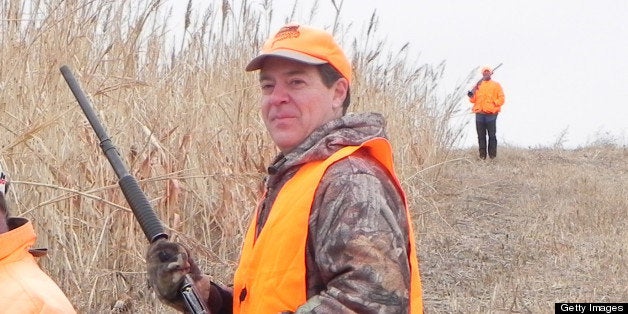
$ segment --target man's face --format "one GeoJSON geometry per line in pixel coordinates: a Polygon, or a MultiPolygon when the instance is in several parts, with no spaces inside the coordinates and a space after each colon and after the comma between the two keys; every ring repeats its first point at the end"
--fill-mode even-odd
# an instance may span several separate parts
{"type": "Polygon", "coordinates": [[[492,74],[490,70],[484,70],[483,73],[483,79],[486,80],[490,80],[491,76],[491,74],[492,74]]]}
{"type": "Polygon", "coordinates": [[[347,80],[343,78],[339,79],[329,88],[324,85],[318,70],[315,66],[289,60],[284,58],[267,57],[260,72],[260,84],[262,92],[261,111],[265,125],[277,147],[285,154],[291,151],[309,136],[313,130],[325,123],[342,116],[342,104],[346,96],[348,85],[347,80]]]}

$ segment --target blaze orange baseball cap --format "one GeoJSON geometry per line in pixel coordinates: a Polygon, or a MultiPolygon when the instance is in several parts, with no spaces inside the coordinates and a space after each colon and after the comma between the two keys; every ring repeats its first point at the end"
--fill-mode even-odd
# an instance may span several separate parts
{"type": "Polygon", "coordinates": [[[309,64],[316,65],[328,63],[333,67],[345,78],[351,83],[351,65],[340,46],[336,42],[331,34],[323,30],[296,24],[289,24],[284,26],[272,37],[267,40],[263,46],[259,55],[252,59],[246,67],[246,71],[254,71],[262,68],[265,59],[270,56],[282,57],[309,64]]]}
{"type": "Polygon", "coordinates": [[[481,68],[480,72],[482,75],[485,71],[489,71],[492,75],[492,71],[491,67],[487,66],[485,66],[481,68]]]}

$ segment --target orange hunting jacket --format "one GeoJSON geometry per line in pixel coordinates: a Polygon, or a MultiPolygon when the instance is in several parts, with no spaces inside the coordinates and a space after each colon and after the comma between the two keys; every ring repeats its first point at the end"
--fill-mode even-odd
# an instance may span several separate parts
{"type": "Polygon", "coordinates": [[[52,279],[40,269],[34,257],[29,252],[29,248],[35,243],[36,237],[32,224],[24,218],[10,218],[9,223],[11,230],[5,233],[0,234],[0,313],[76,313],[73,307],[62,291],[52,279]]]}
{"type": "Polygon", "coordinates": [[[500,112],[501,108],[505,101],[505,97],[502,88],[500,84],[492,80],[487,81],[482,81],[474,94],[470,99],[470,100],[474,105],[471,111],[475,113],[480,113],[495,114],[500,112]]]}
{"type": "MultiPolygon", "coordinates": [[[[394,174],[391,150],[388,141],[382,138],[375,138],[359,146],[346,146],[325,160],[310,162],[302,166],[291,180],[287,182],[278,195],[262,232],[256,236],[256,214],[247,232],[239,265],[235,273],[233,307],[233,313],[279,313],[283,311],[296,311],[298,307],[306,302],[306,274],[305,251],[308,232],[308,221],[313,200],[318,184],[328,167],[335,162],[354,153],[361,148],[367,149],[373,157],[385,165],[395,182],[405,201],[405,196],[394,174]]],[[[409,229],[409,258],[411,270],[410,313],[422,313],[422,302],[418,263],[411,223],[409,229]]],[[[406,214],[410,220],[406,202],[406,214]]]]}

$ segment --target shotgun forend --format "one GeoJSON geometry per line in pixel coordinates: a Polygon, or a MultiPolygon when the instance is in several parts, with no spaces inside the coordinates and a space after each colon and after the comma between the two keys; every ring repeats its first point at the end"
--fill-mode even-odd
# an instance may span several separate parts
{"type": "MultiPolygon", "coordinates": [[[[67,83],[100,141],[101,148],[111,165],[119,180],[118,183],[125,197],[131,208],[133,213],[149,242],[152,243],[160,239],[167,239],[168,235],[164,231],[164,227],[151,206],[146,196],[141,189],[136,179],[128,171],[120,156],[118,151],[112,142],[96,114],[90,101],[83,92],[69,67],[64,65],[60,70],[67,83]]],[[[194,289],[192,280],[189,275],[185,277],[180,293],[188,312],[198,314],[208,313],[208,311],[194,289]]]]}

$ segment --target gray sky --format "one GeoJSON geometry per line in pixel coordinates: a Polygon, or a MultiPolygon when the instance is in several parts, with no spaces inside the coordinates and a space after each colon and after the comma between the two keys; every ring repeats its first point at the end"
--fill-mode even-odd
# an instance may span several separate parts
{"type": "MultiPolygon", "coordinates": [[[[454,86],[462,82],[473,69],[486,65],[504,64],[492,77],[503,85],[506,96],[506,102],[498,119],[498,139],[500,143],[523,147],[553,146],[564,132],[564,147],[573,148],[591,143],[598,139],[613,139],[624,146],[628,144],[628,26],[628,1],[622,0],[509,0],[396,0],[392,1],[372,0],[345,0],[341,16],[345,22],[353,20],[357,32],[368,21],[373,10],[377,10],[380,22],[378,35],[386,38],[393,52],[408,42],[419,63],[437,64],[446,60],[445,78],[442,83],[442,93],[452,91],[454,86]]],[[[331,0],[319,0],[319,18],[312,24],[321,27],[330,25],[331,0]]],[[[299,0],[302,11],[297,13],[296,20],[309,18],[312,0],[299,0]]],[[[281,17],[281,8],[290,9],[295,0],[273,0],[273,6],[281,17]]],[[[464,143],[467,147],[476,144],[474,126],[470,122],[464,143]]],[[[459,118],[464,121],[473,122],[473,115],[469,114],[459,118]]],[[[272,30],[277,29],[284,20],[277,18],[272,30]]]]}

